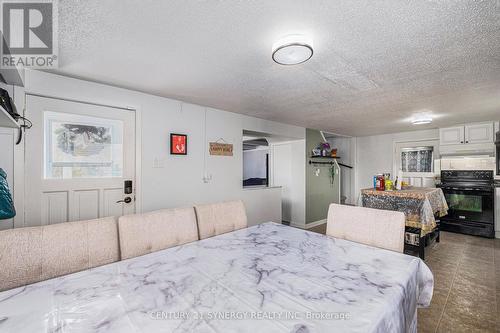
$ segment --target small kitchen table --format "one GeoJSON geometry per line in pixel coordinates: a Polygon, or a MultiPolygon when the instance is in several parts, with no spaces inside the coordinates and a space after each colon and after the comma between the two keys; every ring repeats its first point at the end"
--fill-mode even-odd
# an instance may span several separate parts
{"type": "Polygon", "coordinates": [[[92,269],[0,293],[0,332],[110,332],[252,332],[416,332],[417,307],[429,307],[433,290],[433,276],[426,264],[418,258],[364,245],[274,223],[266,223],[260,225],[92,269]]]}
{"type": "Polygon", "coordinates": [[[425,244],[429,238],[431,233],[436,233],[437,237],[437,241],[439,241],[439,230],[436,219],[448,214],[448,206],[442,190],[438,188],[410,187],[404,190],[384,191],[378,191],[372,188],[361,190],[361,203],[363,207],[379,209],[399,211],[405,213],[406,219],[407,234],[417,234],[417,240],[411,241],[405,236],[405,245],[416,246],[418,247],[420,257],[424,260],[425,252],[425,244]]]}

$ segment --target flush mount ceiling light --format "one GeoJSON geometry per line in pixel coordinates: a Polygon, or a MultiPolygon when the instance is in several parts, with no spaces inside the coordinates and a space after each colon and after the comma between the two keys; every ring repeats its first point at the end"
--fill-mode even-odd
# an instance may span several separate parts
{"type": "Polygon", "coordinates": [[[302,35],[290,35],[281,39],[274,44],[272,50],[272,59],[277,63],[283,65],[294,65],[302,63],[308,60],[312,57],[313,53],[313,48],[312,41],[308,38],[302,35]]]}
{"type": "Polygon", "coordinates": [[[431,116],[427,115],[418,115],[412,119],[412,124],[415,125],[419,125],[428,124],[432,123],[433,120],[431,116]]]}

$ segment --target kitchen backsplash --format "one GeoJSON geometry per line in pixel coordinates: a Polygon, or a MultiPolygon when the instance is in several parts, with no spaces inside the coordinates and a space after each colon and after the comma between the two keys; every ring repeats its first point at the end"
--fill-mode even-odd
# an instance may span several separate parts
{"type": "Polygon", "coordinates": [[[443,170],[495,170],[495,157],[448,157],[440,159],[440,169],[443,170]]]}

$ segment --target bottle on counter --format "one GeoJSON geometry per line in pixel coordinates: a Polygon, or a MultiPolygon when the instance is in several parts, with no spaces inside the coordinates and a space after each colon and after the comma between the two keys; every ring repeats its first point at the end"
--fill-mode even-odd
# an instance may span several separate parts
{"type": "Polygon", "coordinates": [[[378,176],[377,174],[377,185],[376,190],[379,191],[384,191],[385,189],[385,181],[384,176],[383,174],[379,174],[378,176]]]}

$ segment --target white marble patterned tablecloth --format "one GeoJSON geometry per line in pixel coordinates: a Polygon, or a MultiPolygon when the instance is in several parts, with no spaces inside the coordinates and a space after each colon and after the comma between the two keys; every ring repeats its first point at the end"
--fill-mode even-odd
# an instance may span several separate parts
{"type": "Polygon", "coordinates": [[[265,223],[260,225],[147,255],[0,293],[0,332],[18,333],[25,332],[114,332],[118,333],[137,332],[298,332],[415,332],[417,307],[428,306],[432,297],[433,277],[427,266],[418,258],[367,246],[273,223],[265,223]]]}

